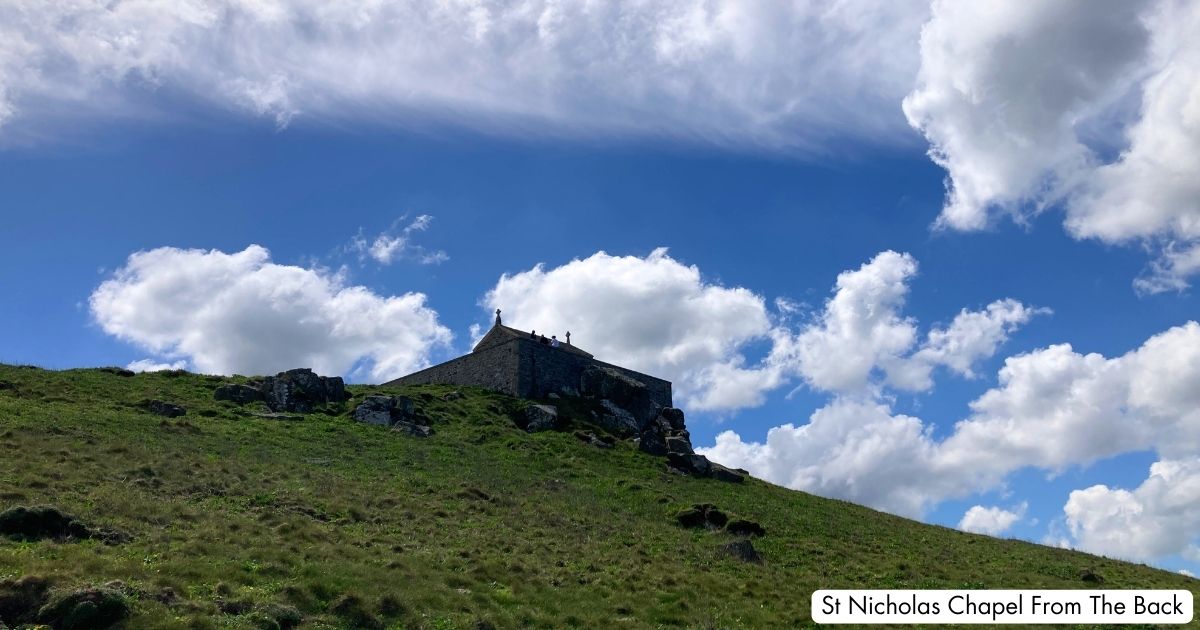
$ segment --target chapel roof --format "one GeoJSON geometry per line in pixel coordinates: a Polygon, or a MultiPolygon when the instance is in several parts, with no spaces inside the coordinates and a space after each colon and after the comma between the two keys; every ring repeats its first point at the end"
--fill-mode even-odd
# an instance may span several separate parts
{"type": "MultiPolygon", "coordinates": [[[[530,341],[535,341],[530,332],[519,330],[499,323],[494,325],[484,337],[473,348],[473,352],[502,343],[511,339],[522,339],[530,341]]],[[[560,340],[560,345],[556,349],[592,359],[593,355],[570,344],[564,340],[560,340]]]]}

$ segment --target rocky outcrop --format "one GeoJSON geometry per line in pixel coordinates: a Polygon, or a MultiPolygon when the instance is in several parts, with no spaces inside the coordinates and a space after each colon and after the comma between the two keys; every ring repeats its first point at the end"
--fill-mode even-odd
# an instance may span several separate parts
{"type": "Polygon", "coordinates": [[[740,540],[722,545],[718,549],[719,552],[747,563],[757,564],[761,564],[763,561],[762,557],[749,540],[740,540]]]}
{"type": "Polygon", "coordinates": [[[687,437],[676,435],[672,435],[665,438],[665,445],[667,453],[685,454],[689,454],[693,452],[690,441],[687,437]]]}
{"type": "Polygon", "coordinates": [[[246,404],[262,400],[262,395],[257,388],[247,385],[232,383],[229,383],[218,386],[214,392],[214,400],[221,401],[231,401],[238,404],[246,404]]]}
{"type": "Polygon", "coordinates": [[[531,433],[536,432],[553,430],[559,428],[559,419],[556,407],[549,405],[534,404],[528,406],[525,410],[524,414],[525,426],[522,428],[531,433]]]}
{"type": "Polygon", "coordinates": [[[676,521],[683,527],[692,528],[708,527],[714,529],[718,529],[726,525],[728,517],[724,512],[712,504],[695,504],[676,513],[676,521]]]}
{"type": "Polygon", "coordinates": [[[619,438],[625,438],[639,436],[642,430],[642,425],[630,412],[622,408],[612,401],[607,399],[602,399],[600,403],[604,411],[595,417],[595,423],[619,438]]]}
{"type": "Polygon", "coordinates": [[[709,476],[717,480],[733,483],[739,483],[743,482],[747,473],[744,471],[730,469],[722,465],[710,462],[710,469],[709,476]]]}
{"type": "Polygon", "coordinates": [[[667,453],[668,465],[679,472],[690,475],[701,477],[707,477],[726,482],[739,483],[744,481],[745,475],[721,465],[710,462],[705,456],[696,454],[672,453],[667,453]]]}
{"type": "Polygon", "coordinates": [[[272,411],[282,411],[306,413],[312,412],[316,407],[332,403],[339,403],[348,399],[342,377],[317,376],[310,368],[299,368],[280,373],[273,377],[265,377],[258,389],[263,395],[263,400],[272,411]]]}
{"type": "Polygon", "coordinates": [[[668,465],[678,470],[687,474],[704,477],[709,476],[712,469],[712,464],[704,455],[692,454],[668,453],[668,465]]]}
{"type": "Polygon", "coordinates": [[[745,474],[710,462],[706,457],[695,454],[685,422],[685,414],[680,408],[662,407],[653,402],[645,385],[632,377],[615,369],[592,365],[584,370],[581,380],[581,390],[584,395],[600,399],[601,413],[593,413],[593,422],[613,435],[623,438],[635,437],[640,450],[655,455],[668,457],[669,465],[678,472],[736,483],[744,480],[745,474]]]}
{"type": "Polygon", "coordinates": [[[685,416],[683,410],[676,408],[668,407],[661,410],[660,415],[667,423],[672,430],[681,431],[686,431],[685,422],[685,416]]]}
{"type": "Polygon", "coordinates": [[[241,404],[263,401],[273,412],[285,412],[308,413],[331,403],[341,403],[349,398],[342,377],[327,377],[316,375],[310,368],[298,368],[260,379],[245,385],[230,383],[219,386],[214,392],[214,400],[226,400],[241,404]]]}
{"type": "Polygon", "coordinates": [[[646,424],[658,416],[662,407],[654,401],[648,388],[644,383],[613,368],[593,365],[586,368],[582,371],[580,392],[584,396],[610,401],[611,406],[618,407],[632,415],[639,427],[644,428],[646,424]]]}
{"type": "Polygon", "coordinates": [[[417,412],[414,401],[406,396],[377,396],[367,396],[353,411],[351,415],[357,421],[373,425],[389,427],[394,431],[417,437],[427,437],[434,433],[427,418],[417,412]]]}
{"type": "Polygon", "coordinates": [[[367,397],[352,411],[352,417],[359,422],[383,426],[388,426],[401,421],[418,424],[416,416],[414,400],[406,396],[387,396],[377,395],[367,397]]]}

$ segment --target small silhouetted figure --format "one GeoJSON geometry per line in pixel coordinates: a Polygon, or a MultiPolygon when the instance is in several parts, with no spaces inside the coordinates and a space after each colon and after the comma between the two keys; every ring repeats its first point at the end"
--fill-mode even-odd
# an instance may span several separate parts
{"type": "Polygon", "coordinates": [[[571,343],[570,341],[571,335],[570,331],[567,331],[565,336],[567,345],[570,345],[571,343]]]}
{"type": "Polygon", "coordinates": [[[530,334],[530,338],[532,339],[536,339],[536,331],[531,330],[530,334]]]}
{"type": "Polygon", "coordinates": [[[539,341],[540,343],[548,345],[549,344],[549,340],[543,335],[539,335],[539,341]]]}
{"type": "Polygon", "coordinates": [[[550,345],[555,348],[559,347],[560,343],[557,339],[556,335],[552,335],[550,345]]]}
{"type": "Polygon", "coordinates": [[[496,313],[495,324],[496,325],[501,325],[501,309],[497,308],[495,312],[496,313]]]}

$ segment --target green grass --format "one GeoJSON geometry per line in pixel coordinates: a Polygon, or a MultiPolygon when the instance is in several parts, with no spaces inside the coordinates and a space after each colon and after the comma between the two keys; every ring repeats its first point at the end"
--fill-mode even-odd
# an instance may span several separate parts
{"type": "MultiPolygon", "coordinates": [[[[931,526],[760,482],[729,484],[668,473],[663,459],[644,455],[625,443],[606,451],[582,443],[569,432],[526,435],[509,418],[526,403],[482,390],[427,385],[386,390],[415,397],[419,409],[434,420],[435,435],[423,440],[352,422],[344,413],[354,404],[292,421],[252,418],[248,409],[212,401],[212,391],[224,378],[162,373],[123,377],[98,370],[53,371],[0,365],[0,421],[0,506],[52,504],[93,526],[121,530],[134,538],[127,544],[18,542],[0,538],[0,579],[42,575],[62,589],[120,579],[136,592],[128,628],[255,627],[262,615],[225,613],[280,604],[299,609],[305,627],[351,627],[377,621],[385,628],[462,628],[488,621],[496,627],[778,627],[811,625],[808,600],[817,588],[1085,588],[1078,572],[1089,567],[1104,578],[1103,588],[1175,588],[1200,593],[1200,581],[1147,567],[1018,541],[994,539],[931,526]],[[715,548],[732,539],[719,532],[681,529],[671,516],[683,506],[704,501],[763,524],[769,535],[754,541],[766,562],[755,566],[718,555],[715,548]],[[187,416],[170,422],[135,407],[145,397],[187,406],[187,416]],[[169,605],[155,598],[166,587],[179,597],[169,605]],[[467,395],[448,402],[439,397],[455,388],[467,395]]],[[[381,388],[352,386],[356,399],[381,388]]],[[[582,415],[582,402],[567,406],[582,415]]]]}

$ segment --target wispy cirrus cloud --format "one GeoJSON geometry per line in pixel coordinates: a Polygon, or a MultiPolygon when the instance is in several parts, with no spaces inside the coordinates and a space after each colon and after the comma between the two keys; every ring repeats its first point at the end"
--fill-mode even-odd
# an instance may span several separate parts
{"type": "Polygon", "coordinates": [[[410,260],[424,265],[441,263],[449,259],[449,255],[443,250],[430,250],[414,241],[415,234],[427,230],[434,219],[431,215],[423,214],[418,216],[402,228],[400,226],[406,220],[406,216],[396,220],[391,227],[373,237],[367,237],[362,229],[351,239],[348,250],[358,256],[361,262],[370,259],[381,265],[388,265],[399,260],[410,260]]]}
{"type": "Polygon", "coordinates": [[[168,4],[53,0],[0,6],[0,121],[16,126],[55,109],[38,106],[47,102],[71,104],[72,116],[107,116],[159,89],[230,110],[268,117],[281,127],[298,118],[350,119],[407,126],[445,120],[491,132],[671,136],[739,146],[812,147],[843,133],[887,142],[908,136],[896,104],[910,86],[917,66],[916,36],[928,9],[918,0],[882,3],[853,0],[830,4],[691,0],[671,3],[460,0],[389,0],[367,3],[338,0],[185,0],[168,4]]]}

